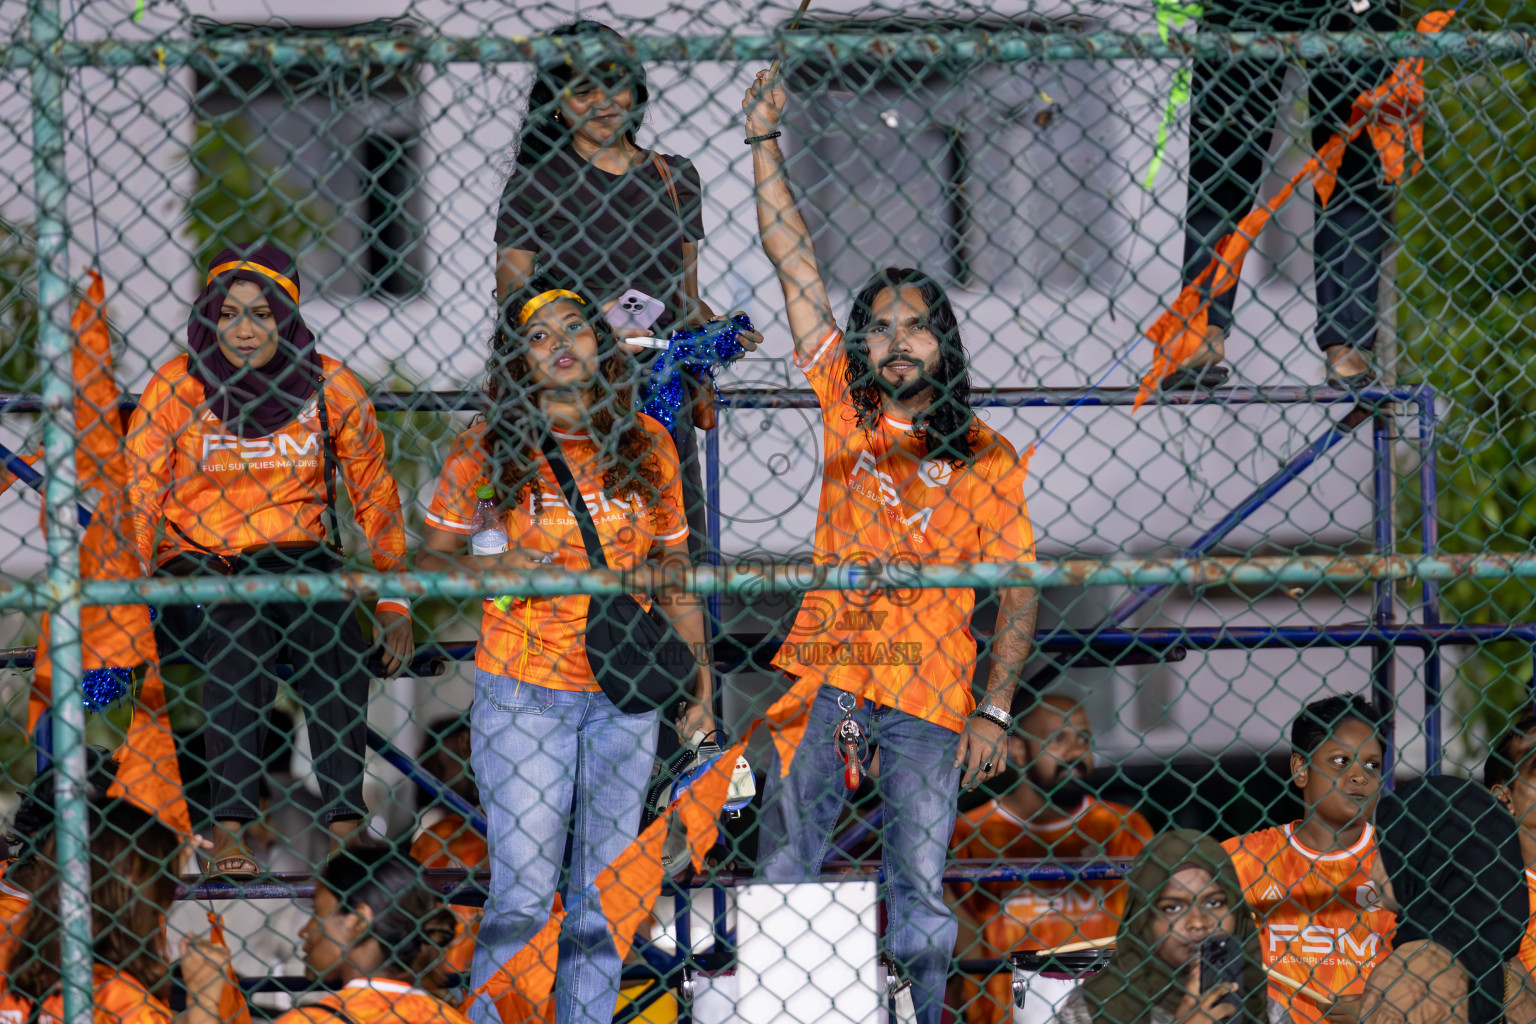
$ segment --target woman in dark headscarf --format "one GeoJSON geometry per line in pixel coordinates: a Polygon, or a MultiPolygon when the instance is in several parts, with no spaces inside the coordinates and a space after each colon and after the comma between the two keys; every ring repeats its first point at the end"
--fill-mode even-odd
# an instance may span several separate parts
{"type": "MultiPolygon", "coordinates": [[[[337,360],[317,353],[315,337],[300,317],[298,271],[290,256],[269,244],[226,249],[214,259],[188,319],[187,352],[161,367],[145,390],[129,429],[130,496],[139,555],[148,570],[167,575],[328,572],[341,568],[342,545],[336,513],[337,480],[346,487],[378,571],[402,571],[405,542],[398,495],[371,402],[359,380],[337,360]]],[[[339,841],[363,819],[362,780],[368,676],[364,661],[367,645],[352,601],[162,607],[163,654],[180,645],[209,671],[202,694],[207,720],[204,736],[212,788],[211,815],[218,824],[215,870],[246,877],[259,870],[238,835],[256,817],[268,708],[277,690],[276,661],[293,666],[292,688],[306,708],[310,740],[324,803],[320,816],[339,841]]],[[[376,619],[385,672],[391,675],[411,659],[410,607],[398,598],[379,601],[376,619]]]]}
{"type": "MultiPolygon", "coordinates": [[[[1376,815],[1379,857],[1373,875],[1388,907],[1397,913],[1394,950],[1433,942],[1453,958],[1468,979],[1470,999],[1460,1015],[1472,1024],[1494,1024],[1504,1018],[1504,965],[1517,956],[1530,912],[1516,823],[1487,790],[1470,780],[1441,776],[1414,779],[1382,797],[1376,815]]],[[[1409,979],[1426,988],[1435,978],[1409,979]]]]}
{"type": "Polygon", "coordinates": [[[1193,830],[1181,829],[1159,834],[1144,849],[1127,877],[1127,901],[1110,963],[1072,992],[1058,1009],[1055,1024],[1209,1024],[1224,1020],[1261,1024],[1290,1021],[1287,1008],[1269,998],[1257,927],[1245,904],[1241,886],[1231,860],[1218,842],[1193,830]],[[1223,933],[1235,937],[1243,954],[1242,991],[1234,993],[1224,984],[1199,993],[1201,944],[1207,937],[1223,933]],[[1222,1000],[1235,993],[1242,1009],[1222,1000]]]}

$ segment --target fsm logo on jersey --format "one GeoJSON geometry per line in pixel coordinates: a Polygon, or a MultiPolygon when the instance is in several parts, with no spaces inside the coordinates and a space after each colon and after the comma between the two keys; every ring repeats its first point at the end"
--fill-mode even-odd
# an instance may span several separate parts
{"type": "Polygon", "coordinates": [[[920,464],[918,472],[919,479],[928,486],[938,488],[943,488],[947,486],[953,476],[954,468],[950,461],[939,459],[926,459],[920,464]]]}

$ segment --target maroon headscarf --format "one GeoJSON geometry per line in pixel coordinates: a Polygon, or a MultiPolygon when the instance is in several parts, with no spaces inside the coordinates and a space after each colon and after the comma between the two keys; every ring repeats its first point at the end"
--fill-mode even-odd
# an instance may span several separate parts
{"type": "Polygon", "coordinates": [[[322,369],[315,337],[302,320],[298,309],[299,280],[294,259],[270,243],[225,248],[212,260],[206,284],[193,305],[187,329],[190,376],[202,384],[211,410],[227,429],[242,437],[265,437],[294,420],[315,392],[322,369]],[[237,367],[220,350],[217,337],[220,310],[233,282],[249,281],[258,285],[274,311],[280,340],[278,353],[267,365],[256,369],[237,367]]]}

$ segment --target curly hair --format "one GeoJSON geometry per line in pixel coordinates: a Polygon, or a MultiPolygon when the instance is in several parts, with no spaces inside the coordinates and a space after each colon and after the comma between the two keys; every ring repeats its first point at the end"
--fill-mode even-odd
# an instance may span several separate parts
{"type": "Polygon", "coordinates": [[[968,466],[975,461],[979,440],[976,419],[969,402],[971,388],[969,358],[960,335],[957,319],[947,294],[937,282],[919,269],[887,267],[877,273],[855,296],[846,331],[846,380],[851,401],[858,412],[860,426],[870,430],[879,422],[883,405],[883,391],[869,359],[867,336],[873,317],[873,302],[887,288],[897,295],[904,286],[916,289],[925,301],[927,326],[939,342],[939,363],[933,375],[935,393],[931,406],[914,426],[914,431],[925,443],[925,456],[968,466]]]}
{"type": "MultiPolygon", "coordinates": [[[[518,137],[516,164],[534,168],[548,159],[549,155],[570,146],[571,126],[559,119],[559,95],[575,81],[596,79],[611,91],[630,90],[634,96],[630,114],[637,120],[642,118],[650,96],[642,63],[632,57],[632,47],[619,32],[599,22],[583,19],[558,26],[546,34],[553,37],[599,36],[607,45],[607,51],[589,68],[579,68],[568,62],[538,68],[528,97],[527,108],[518,137]]],[[[631,145],[636,145],[633,127],[623,133],[631,145]]]]}
{"type": "MultiPolygon", "coordinates": [[[[497,491],[498,507],[520,505],[532,494],[532,510],[539,511],[541,487],[531,486],[539,479],[543,459],[539,433],[542,418],[537,414],[539,386],[533,381],[531,360],[520,330],[508,322],[529,300],[542,293],[565,285],[541,281],[530,284],[508,304],[491,341],[492,352],[487,364],[483,445],[489,477],[497,491]]],[[[587,411],[587,431],[598,449],[604,494],[611,498],[638,494],[643,505],[654,509],[666,484],[651,434],[639,424],[635,396],[637,369],[634,362],[618,344],[613,330],[590,297],[583,295],[584,311],[597,337],[599,368],[594,384],[594,403],[587,411]]]]}

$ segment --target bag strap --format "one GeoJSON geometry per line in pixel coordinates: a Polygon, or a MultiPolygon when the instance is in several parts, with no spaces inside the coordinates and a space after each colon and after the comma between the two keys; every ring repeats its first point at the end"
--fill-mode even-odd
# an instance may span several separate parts
{"type": "Polygon", "coordinates": [[[562,455],[557,441],[546,423],[541,431],[540,443],[544,455],[560,486],[566,501],[578,524],[591,567],[610,569],[598,533],[572,474],[562,455]]]}
{"type": "MultiPolygon", "coordinates": [[[[679,235],[686,235],[687,225],[681,210],[679,195],[673,176],[665,160],[658,154],[652,151],[651,160],[656,169],[673,204],[678,221],[679,235]]],[[[689,310],[685,284],[681,279],[678,283],[678,310],[684,314],[689,310]]]]}
{"type": "Polygon", "coordinates": [[[324,389],[327,378],[322,374],[317,377],[317,410],[320,426],[326,500],[326,545],[338,556],[344,557],[344,553],[336,508],[336,459],[332,447],[324,389]]]}
{"type": "Polygon", "coordinates": [[[679,195],[674,183],[672,175],[665,161],[656,153],[652,151],[651,158],[672,201],[680,223],[683,224],[683,217],[680,206],[679,195]]]}

